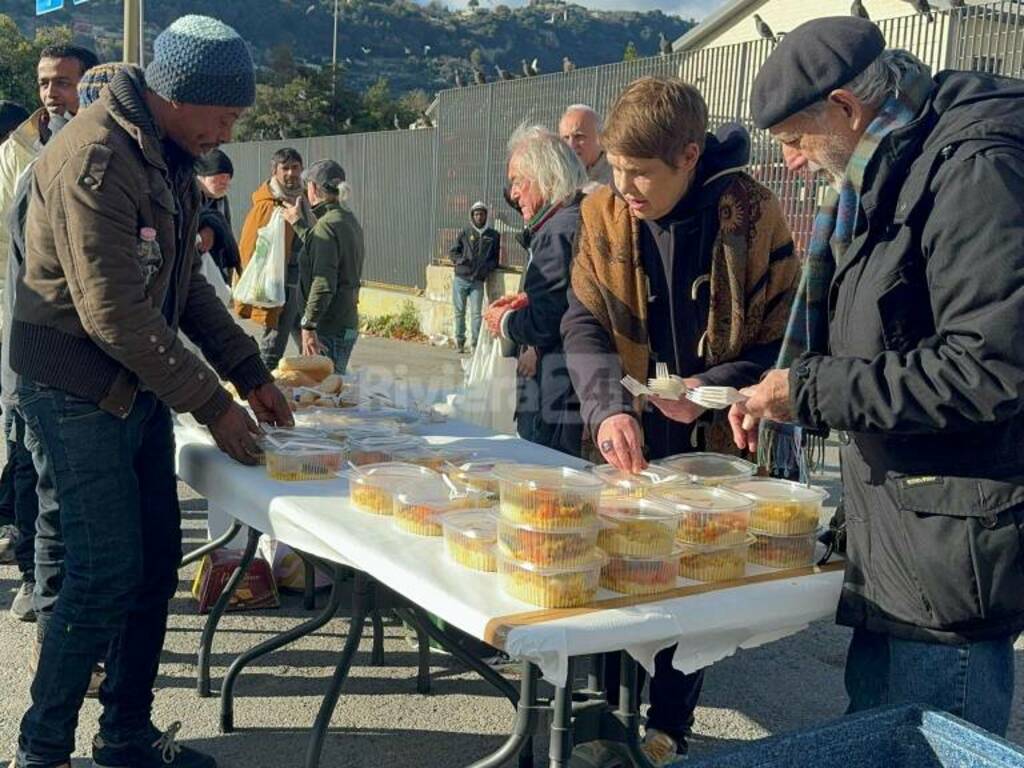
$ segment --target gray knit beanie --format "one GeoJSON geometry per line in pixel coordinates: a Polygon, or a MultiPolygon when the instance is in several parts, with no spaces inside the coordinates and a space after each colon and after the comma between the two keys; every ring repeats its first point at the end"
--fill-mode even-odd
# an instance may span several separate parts
{"type": "Polygon", "coordinates": [[[216,19],[198,15],[187,15],[178,19],[158,36],[154,43],[154,56],[145,73],[147,85],[165,100],[191,104],[230,107],[250,107],[255,100],[255,73],[251,56],[244,41],[233,28],[216,19]]]}

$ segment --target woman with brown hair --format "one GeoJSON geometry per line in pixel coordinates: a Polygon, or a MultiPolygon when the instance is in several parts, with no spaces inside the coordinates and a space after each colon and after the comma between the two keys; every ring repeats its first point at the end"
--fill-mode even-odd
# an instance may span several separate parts
{"type": "MultiPolygon", "coordinates": [[[[689,401],[657,398],[635,399],[619,384],[625,374],[646,382],[660,361],[692,387],[710,385],[742,387],[756,382],[776,360],[800,268],[777,198],[743,171],[749,160],[749,135],[740,125],[728,125],[709,135],[706,103],[698,90],[678,79],[647,77],[632,83],[619,97],[608,116],[601,139],[613,172],[613,183],[583,200],[567,311],[561,323],[568,368],[580,400],[584,425],[604,460],[625,471],[642,471],[648,460],[691,451],[728,450],[733,444],[725,416],[706,412],[689,401]]],[[[702,683],[702,672],[685,676],[672,666],[673,647],[658,654],[644,748],[652,762],[665,766],[686,749],[685,739],[702,683]]],[[[617,663],[608,666],[614,679],[617,663]]]]}

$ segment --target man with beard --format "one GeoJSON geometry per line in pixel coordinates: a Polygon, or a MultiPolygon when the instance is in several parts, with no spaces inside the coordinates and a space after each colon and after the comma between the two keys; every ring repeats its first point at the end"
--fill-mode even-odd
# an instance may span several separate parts
{"type": "MultiPolygon", "coordinates": [[[[271,178],[260,186],[251,197],[252,206],[245,220],[239,242],[239,249],[243,271],[254,254],[258,231],[268,224],[275,210],[287,205],[299,205],[302,220],[308,229],[316,223],[308,203],[303,196],[304,189],[302,181],[303,159],[299,152],[292,148],[283,148],[274,153],[271,160],[271,178]]],[[[301,350],[300,320],[304,306],[300,289],[299,254],[303,242],[286,220],[285,246],[287,262],[286,279],[286,302],[282,307],[267,309],[237,304],[239,317],[251,319],[262,326],[263,333],[259,343],[261,357],[269,369],[274,370],[286,350],[289,336],[301,350]]]]}

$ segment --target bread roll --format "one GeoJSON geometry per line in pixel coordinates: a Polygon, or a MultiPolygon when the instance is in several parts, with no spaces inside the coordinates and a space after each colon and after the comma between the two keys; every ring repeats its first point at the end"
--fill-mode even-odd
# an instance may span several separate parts
{"type": "Polygon", "coordinates": [[[343,380],[341,376],[337,374],[333,374],[328,376],[321,382],[317,388],[322,392],[326,394],[333,395],[339,394],[342,390],[343,384],[343,380]]]}
{"type": "Polygon", "coordinates": [[[312,405],[318,401],[318,396],[315,392],[307,390],[307,391],[302,391],[298,398],[299,405],[305,406],[312,405]]]}
{"type": "Polygon", "coordinates": [[[318,381],[308,374],[302,371],[294,370],[283,370],[279,369],[274,371],[273,375],[279,385],[290,387],[317,387],[318,381]]]}
{"type": "Polygon", "coordinates": [[[316,356],[291,356],[282,358],[278,366],[281,371],[301,371],[319,382],[334,373],[333,360],[324,356],[318,355],[316,356]]]}

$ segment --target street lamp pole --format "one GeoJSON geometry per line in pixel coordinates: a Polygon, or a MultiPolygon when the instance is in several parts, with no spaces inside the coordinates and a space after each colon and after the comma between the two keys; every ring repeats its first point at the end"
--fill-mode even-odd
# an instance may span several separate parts
{"type": "Polygon", "coordinates": [[[337,66],[338,34],[339,0],[334,0],[333,27],[332,62],[332,120],[335,131],[337,127],[337,66]]]}
{"type": "Polygon", "coordinates": [[[124,0],[123,21],[123,61],[127,63],[136,64],[141,62],[140,55],[140,44],[139,35],[141,27],[141,0],[124,0]]]}

